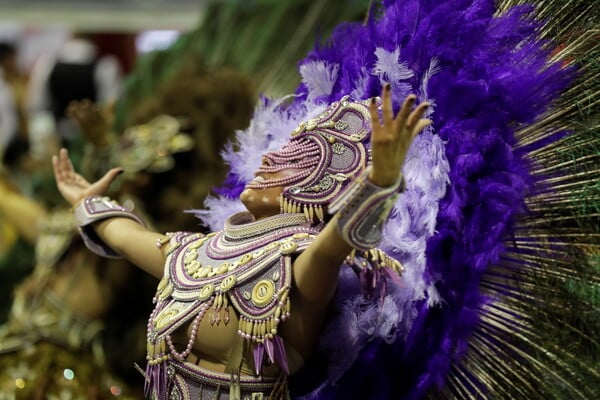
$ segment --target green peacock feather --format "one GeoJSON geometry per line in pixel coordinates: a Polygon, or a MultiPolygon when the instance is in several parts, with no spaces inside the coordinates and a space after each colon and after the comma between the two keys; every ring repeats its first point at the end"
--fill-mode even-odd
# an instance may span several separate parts
{"type": "MultiPolygon", "coordinates": [[[[539,178],[539,183],[528,196],[529,215],[520,221],[515,235],[507,243],[507,251],[500,264],[488,273],[482,283],[483,289],[495,300],[484,308],[481,323],[471,342],[469,355],[463,364],[455,365],[447,387],[432,397],[440,398],[531,399],[585,399],[600,398],[600,31],[600,15],[597,2],[582,0],[537,0],[535,14],[544,22],[539,35],[559,45],[553,57],[567,66],[576,66],[579,72],[574,84],[557,102],[553,111],[518,132],[519,148],[536,143],[543,144],[545,139],[568,129],[572,134],[528,153],[533,175],[539,178]],[[478,386],[477,381],[485,383],[485,389],[478,386]]],[[[499,0],[498,13],[525,2],[520,0],[499,0]]]]}

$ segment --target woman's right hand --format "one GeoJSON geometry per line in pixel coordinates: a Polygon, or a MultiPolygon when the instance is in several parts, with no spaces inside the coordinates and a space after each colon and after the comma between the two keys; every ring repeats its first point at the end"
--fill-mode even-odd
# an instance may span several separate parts
{"type": "Polygon", "coordinates": [[[76,205],[79,201],[86,197],[93,195],[103,195],[116,176],[123,172],[123,168],[114,168],[110,170],[100,179],[94,183],[90,183],[74,170],[73,164],[69,158],[67,149],[62,148],[58,156],[52,156],[53,168],[58,190],[67,202],[72,206],[76,205]]]}

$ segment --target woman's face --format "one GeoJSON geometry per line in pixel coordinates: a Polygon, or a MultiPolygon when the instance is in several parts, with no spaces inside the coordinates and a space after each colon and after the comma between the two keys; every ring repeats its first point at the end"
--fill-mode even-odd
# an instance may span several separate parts
{"type": "Polygon", "coordinates": [[[255,178],[247,184],[245,190],[241,193],[240,198],[249,211],[258,219],[280,213],[280,202],[284,188],[293,186],[306,178],[318,161],[318,155],[310,147],[291,142],[282,147],[280,151],[268,153],[263,156],[261,166],[255,173],[255,178]]]}
{"type": "MultiPolygon", "coordinates": [[[[283,183],[289,178],[294,178],[300,171],[296,168],[291,167],[282,169],[276,172],[265,172],[262,166],[255,173],[255,178],[246,185],[245,190],[241,193],[240,198],[243,203],[254,216],[257,219],[275,215],[280,213],[280,202],[284,187],[283,183]]],[[[269,163],[269,159],[263,158],[263,167],[269,163]]]]}

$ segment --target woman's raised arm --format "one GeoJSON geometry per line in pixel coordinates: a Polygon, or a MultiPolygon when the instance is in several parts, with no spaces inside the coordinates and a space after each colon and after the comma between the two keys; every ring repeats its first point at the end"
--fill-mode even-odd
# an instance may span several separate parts
{"type": "MultiPolygon", "coordinates": [[[[319,315],[324,315],[326,307],[333,296],[337,283],[340,266],[354,247],[340,231],[345,231],[338,212],[303,253],[298,256],[293,265],[293,279],[294,283],[291,319],[284,325],[284,336],[286,331],[309,335],[314,334],[313,330],[321,328],[319,315]]],[[[372,130],[371,137],[371,150],[373,162],[368,174],[364,179],[368,180],[372,186],[384,193],[388,192],[389,197],[398,192],[401,180],[401,169],[408,150],[414,138],[430,121],[422,118],[429,104],[423,102],[411,111],[415,102],[415,96],[411,95],[406,98],[397,116],[393,115],[389,86],[384,89],[382,96],[382,120],[381,122],[374,100],[370,106],[372,130]]],[[[379,213],[378,206],[372,206],[375,219],[388,217],[386,212],[379,213]]],[[[364,208],[359,211],[364,214],[369,214],[368,208],[364,208]]],[[[360,210],[345,210],[346,213],[354,214],[360,210]]],[[[302,348],[302,343],[294,344],[302,348]]],[[[301,352],[306,349],[298,348],[301,352]]]]}
{"type": "MultiPolygon", "coordinates": [[[[162,277],[165,258],[161,248],[155,244],[164,240],[166,236],[146,229],[143,225],[130,218],[117,216],[94,222],[90,225],[100,240],[111,249],[145,271],[158,278],[162,277]]],[[[114,168],[110,170],[100,179],[94,183],[90,183],[75,171],[66,149],[61,149],[59,156],[53,156],[53,167],[58,189],[61,194],[72,207],[77,208],[82,201],[93,196],[103,196],[110,184],[123,170],[119,168],[114,168]]]]}

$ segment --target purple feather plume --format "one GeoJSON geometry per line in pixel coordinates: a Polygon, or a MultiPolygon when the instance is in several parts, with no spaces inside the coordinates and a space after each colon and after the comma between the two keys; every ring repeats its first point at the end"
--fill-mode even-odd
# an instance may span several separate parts
{"type": "MultiPolygon", "coordinates": [[[[347,93],[362,93],[363,98],[379,94],[382,81],[391,81],[396,108],[408,90],[435,104],[433,127],[444,146],[431,146],[430,151],[443,152],[449,166],[449,185],[443,194],[434,223],[429,216],[418,219],[419,204],[435,199],[434,191],[442,189],[437,185],[424,185],[424,193],[409,191],[402,196],[407,202],[398,204],[386,229],[412,233],[433,230],[421,252],[416,241],[384,242],[385,249],[405,256],[406,287],[396,288],[395,300],[402,299],[419,281],[414,275],[422,275],[424,296],[410,305],[401,301],[397,309],[404,312],[394,341],[364,334],[371,329],[359,324],[364,319],[376,320],[371,314],[381,312],[392,320],[397,316],[384,314],[386,306],[359,303],[359,291],[349,296],[341,289],[337,297],[334,317],[326,328],[322,351],[333,351],[332,360],[327,379],[308,395],[307,399],[386,398],[420,399],[434,386],[442,386],[453,362],[459,360],[466,350],[469,337],[478,323],[480,308],[489,300],[480,292],[479,283],[484,270],[499,259],[505,239],[511,234],[516,218],[526,212],[524,196],[534,182],[522,154],[513,149],[515,127],[535,121],[569,83],[570,72],[549,64],[545,44],[536,38],[538,23],[531,19],[531,7],[517,7],[500,17],[494,17],[494,1],[464,1],[404,0],[385,2],[385,14],[379,19],[372,18],[366,26],[346,24],[333,33],[330,44],[318,47],[302,63],[319,61],[339,64],[339,78],[329,99],[334,100],[347,93]],[[345,360],[335,359],[340,353],[352,358],[352,366],[339,376],[339,367],[345,360]],[[418,260],[424,260],[426,267],[415,271],[418,260]],[[422,226],[406,226],[416,220],[422,226]],[[344,353],[344,346],[353,351],[344,353]]],[[[302,95],[308,88],[300,87],[297,93],[302,95]]],[[[433,170],[416,168],[416,173],[433,170]]],[[[389,326],[378,321],[376,326],[389,326]]]]}
{"type": "Polygon", "coordinates": [[[350,268],[342,268],[338,291],[314,359],[291,381],[294,398],[315,399],[421,399],[434,387],[443,385],[452,365],[465,354],[469,338],[479,321],[481,307],[491,300],[481,294],[479,283],[486,268],[498,261],[517,218],[527,212],[523,198],[534,183],[522,151],[515,151],[515,129],[534,121],[552,106],[552,102],[569,84],[572,72],[548,61],[550,45],[537,39],[539,24],[532,17],[532,7],[519,6],[498,17],[492,0],[385,0],[383,14],[371,18],[366,25],[346,23],[338,27],[327,44],[317,46],[299,65],[303,81],[289,102],[263,100],[248,131],[240,133],[241,153],[228,149],[224,155],[231,168],[227,184],[220,190],[221,197],[208,200],[210,211],[200,216],[217,230],[237,190],[241,189],[260,160],[257,155],[281,145],[298,122],[317,114],[327,104],[349,94],[354,101],[379,95],[384,82],[391,83],[395,110],[409,92],[432,104],[428,116],[434,124],[417,138],[403,169],[408,187],[395,206],[381,247],[407,268],[400,285],[388,279],[384,296],[370,296],[362,291],[358,278],[350,268]]]}

